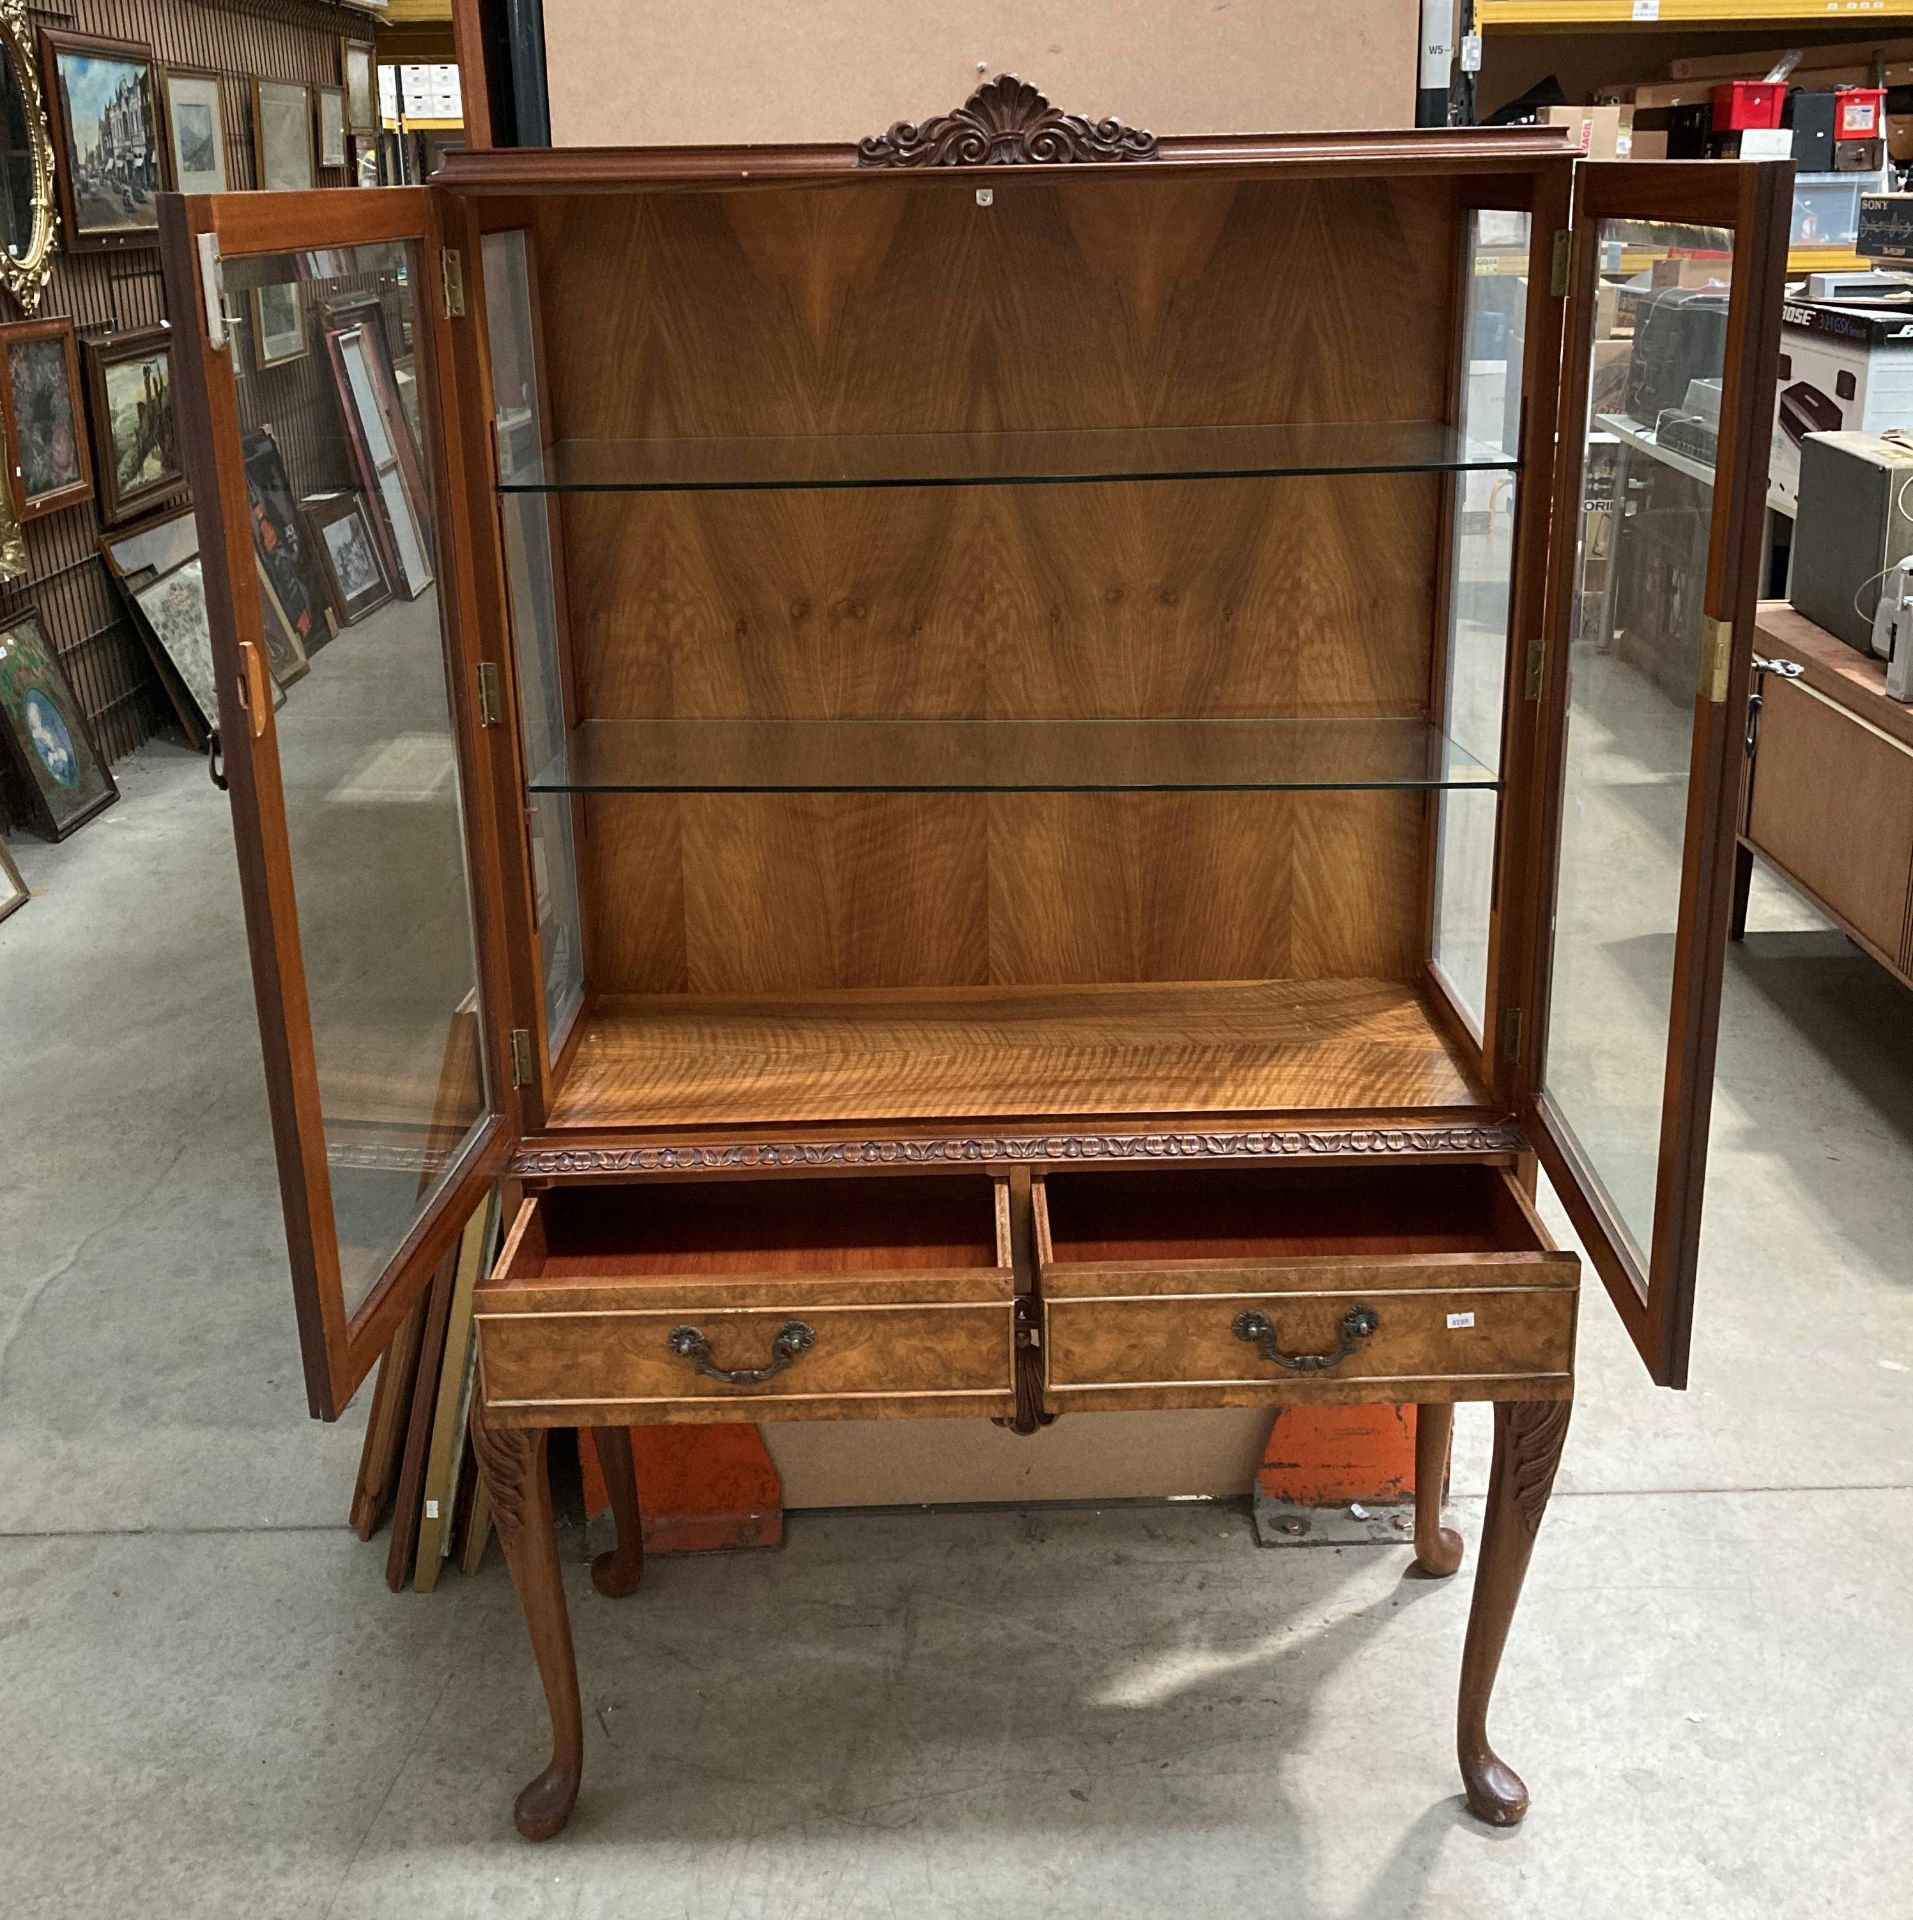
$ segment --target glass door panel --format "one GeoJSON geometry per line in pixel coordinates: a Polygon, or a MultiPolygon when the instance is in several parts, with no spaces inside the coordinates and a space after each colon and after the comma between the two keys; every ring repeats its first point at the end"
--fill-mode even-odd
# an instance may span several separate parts
{"type": "MultiPolygon", "coordinates": [[[[213,269],[226,335],[222,352],[198,329],[201,352],[182,383],[196,463],[202,555],[171,574],[128,584],[162,636],[198,623],[212,643],[310,1392],[317,1412],[339,1412],[491,1174],[504,1128],[492,1074],[474,856],[477,834],[459,681],[460,637],[440,559],[458,546],[447,529],[449,453],[437,397],[444,355],[435,349],[428,195],[378,210],[398,234],[221,256],[213,269]]],[[[283,220],[246,228],[296,243],[319,195],[277,198],[283,220]]],[[[217,230],[227,199],[186,202],[187,217],[217,230]]],[[[180,252],[169,234],[175,288],[180,252]]]]}
{"type": "Polygon", "coordinates": [[[1549,718],[1555,836],[1551,850],[1551,969],[1535,1040],[1535,1112],[1544,1158],[1656,1378],[1684,1378],[1724,943],[1724,888],[1739,770],[1731,690],[1746,683],[1785,226],[1772,168],[1713,164],[1582,169],[1562,440],[1581,454],[1569,472],[1550,622],[1549,718]]]}
{"type": "MultiPolygon", "coordinates": [[[[1461,752],[1499,776],[1519,477],[1514,471],[1485,469],[1456,475],[1450,504],[1451,554],[1441,727],[1461,752]]],[[[1484,209],[1472,215],[1458,412],[1463,439],[1517,454],[1520,446],[1526,353],[1525,317],[1531,268],[1531,216],[1525,212],[1484,209]]],[[[1438,794],[1431,952],[1436,971],[1479,1037],[1486,1020],[1495,847],[1500,801],[1498,791],[1461,792],[1451,788],[1438,794]]]]}
{"type": "Polygon", "coordinates": [[[1599,1177],[1630,1260],[1645,1272],[1652,1246],[1668,1036],[1672,1025],[1709,548],[1717,501],[1713,461],[1724,376],[1734,237],[1729,230],[1606,219],[1596,229],[1601,282],[1591,363],[1578,570],[1570,611],[1569,690],[1552,995],[1542,1082],[1563,1129],[1599,1177]]]}
{"type": "MultiPolygon", "coordinates": [[[[523,753],[527,769],[535,771],[563,761],[571,708],[559,629],[559,586],[551,500],[518,484],[524,474],[540,469],[546,456],[545,412],[538,360],[529,235],[520,229],[487,233],[482,240],[483,280],[506,567],[523,753]]],[[[534,788],[526,802],[532,869],[533,905],[540,951],[545,1058],[556,1063],[583,1004],[584,968],[575,804],[568,796],[534,788]]]]}

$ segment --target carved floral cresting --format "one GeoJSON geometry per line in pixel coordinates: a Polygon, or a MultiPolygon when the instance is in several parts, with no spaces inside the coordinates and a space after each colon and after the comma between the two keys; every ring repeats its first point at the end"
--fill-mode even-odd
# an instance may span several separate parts
{"type": "Polygon", "coordinates": [[[979,87],[961,108],[919,124],[899,121],[886,132],[858,142],[859,165],[874,167],[942,167],[1148,160],[1159,155],[1155,135],[1125,126],[1114,117],[1096,121],[1058,110],[1031,84],[1007,73],[979,87]]]}
{"type": "Polygon", "coordinates": [[[795,1142],[750,1142],[715,1145],[676,1143],[623,1147],[526,1148],[515,1156],[512,1172],[520,1178],[932,1165],[1064,1163],[1094,1161],[1291,1158],[1317,1156],[1507,1153],[1525,1151],[1529,1143],[1516,1127],[1463,1125],[1439,1127],[1221,1132],[1057,1133],[795,1142]]]}

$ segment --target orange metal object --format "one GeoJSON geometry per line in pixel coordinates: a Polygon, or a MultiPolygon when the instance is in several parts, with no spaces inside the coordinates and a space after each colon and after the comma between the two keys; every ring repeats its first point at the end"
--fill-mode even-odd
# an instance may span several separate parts
{"type": "MultiPolygon", "coordinates": [[[[679,1553],[780,1545],[783,1517],[781,1479],[755,1424],[637,1426],[630,1429],[646,1553],[679,1553]]],[[[580,1430],[580,1455],[586,1511],[592,1516],[608,1511],[609,1498],[591,1430],[580,1430]]]]}
{"type": "Polygon", "coordinates": [[[1340,1506],[1352,1501],[1391,1501],[1411,1497],[1414,1477],[1415,1413],[1413,1406],[1286,1407],[1276,1413],[1257,1478],[1258,1490],[1266,1498],[1306,1506],[1340,1506]]]}

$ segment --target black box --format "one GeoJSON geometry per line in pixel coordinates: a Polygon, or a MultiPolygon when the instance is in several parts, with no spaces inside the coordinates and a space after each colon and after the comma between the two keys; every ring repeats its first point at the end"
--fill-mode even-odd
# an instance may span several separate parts
{"type": "Polygon", "coordinates": [[[1796,88],[1789,92],[1783,112],[1783,124],[1793,128],[1793,158],[1797,172],[1807,173],[1834,171],[1835,94],[1831,91],[1813,92],[1796,88]]]}

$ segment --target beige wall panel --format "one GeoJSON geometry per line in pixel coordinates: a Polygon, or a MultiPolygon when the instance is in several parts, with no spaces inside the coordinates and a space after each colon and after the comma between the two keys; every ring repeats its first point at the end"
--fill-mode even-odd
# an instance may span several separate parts
{"type": "Polygon", "coordinates": [[[975,0],[960,8],[941,0],[816,0],[768,6],[756,0],[547,0],[544,14],[552,130],[557,145],[844,141],[880,131],[899,118],[920,120],[956,107],[981,78],[1009,70],[1033,81],[1064,110],[1120,119],[1160,134],[1369,129],[1413,124],[1418,0],[1190,0],[975,0]]]}

